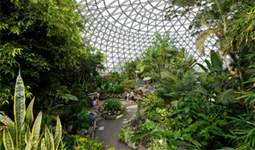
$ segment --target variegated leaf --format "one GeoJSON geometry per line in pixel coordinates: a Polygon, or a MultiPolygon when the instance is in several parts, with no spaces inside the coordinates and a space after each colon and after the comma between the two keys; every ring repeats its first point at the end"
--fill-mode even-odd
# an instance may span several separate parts
{"type": "Polygon", "coordinates": [[[32,131],[32,147],[35,147],[36,146],[40,135],[40,131],[42,118],[42,112],[38,112],[40,113],[38,114],[33,126],[32,131]]]}
{"type": "MultiPolygon", "coordinates": [[[[16,82],[14,97],[14,115],[16,126],[17,134],[16,132],[16,137],[19,137],[20,135],[21,129],[24,121],[25,115],[25,89],[24,84],[19,71],[19,73],[16,82]]],[[[18,139],[20,138],[16,138],[16,140],[19,147],[21,145],[19,140],[18,139]]],[[[20,147],[17,148],[20,149],[20,147]]]]}
{"type": "Polygon", "coordinates": [[[25,119],[25,122],[30,128],[34,119],[33,114],[33,107],[35,99],[36,98],[33,98],[28,107],[27,107],[25,119]]]}
{"type": "Polygon", "coordinates": [[[62,134],[62,127],[61,122],[58,115],[57,118],[56,131],[54,137],[54,141],[55,149],[59,149],[58,148],[61,138],[62,134]]]}
{"type": "Polygon", "coordinates": [[[3,140],[4,146],[6,150],[15,150],[14,145],[12,138],[8,129],[5,129],[3,135],[3,140]]]}

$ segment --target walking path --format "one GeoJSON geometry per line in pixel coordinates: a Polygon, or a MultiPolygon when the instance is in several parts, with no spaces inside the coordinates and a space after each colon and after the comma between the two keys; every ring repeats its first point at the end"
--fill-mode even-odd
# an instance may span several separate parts
{"type": "MultiPolygon", "coordinates": [[[[104,142],[104,146],[108,145],[108,148],[113,147],[115,147],[116,150],[132,150],[132,148],[128,147],[126,144],[119,142],[118,137],[118,135],[121,130],[121,128],[125,126],[131,119],[135,114],[136,116],[137,106],[138,105],[132,105],[126,102],[122,101],[121,101],[123,105],[124,105],[128,112],[124,117],[118,119],[112,120],[102,120],[102,122],[100,117],[99,120],[101,121],[97,122],[97,127],[95,131],[95,137],[98,137],[98,142],[104,142]]],[[[95,110],[96,109],[92,108],[88,110],[89,114],[91,112],[95,114],[95,110]]],[[[89,95],[90,97],[94,97],[95,96],[94,93],[89,95]]],[[[101,100],[98,102],[101,104],[104,102],[101,100]]]]}

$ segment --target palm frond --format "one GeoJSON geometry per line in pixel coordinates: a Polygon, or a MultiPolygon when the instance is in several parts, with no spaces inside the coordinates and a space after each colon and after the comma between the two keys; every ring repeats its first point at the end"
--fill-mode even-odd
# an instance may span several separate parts
{"type": "Polygon", "coordinates": [[[205,55],[205,51],[204,44],[205,40],[213,33],[217,33],[223,30],[221,29],[223,28],[217,28],[215,29],[210,29],[206,30],[200,34],[196,40],[195,44],[199,54],[201,55],[205,55]]]}
{"type": "Polygon", "coordinates": [[[224,104],[229,104],[232,99],[236,94],[234,93],[234,89],[227,89],[229,90],[225,90],[224,93],[223,91],[219,97],[218,101],[224,104]]]}

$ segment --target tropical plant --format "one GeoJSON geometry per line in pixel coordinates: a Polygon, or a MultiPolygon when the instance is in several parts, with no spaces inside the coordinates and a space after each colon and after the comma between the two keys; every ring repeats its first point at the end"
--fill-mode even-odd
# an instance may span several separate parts
{"type": "MultiPolygon", "coordinates": [[[[47,2],[42,0],[34,1],[33,0],[23,1],[14,0],[12,1],[3,1],[1,5],[3,9],[1,9],[1,18],[6,21],[0,24],[1,36],[2,41],[0,48],[1,58],[0,62],[2,67],[1,72],[3,74],[0,78],[1,82],[1,87],[0,102],[6,106],[3,109],[7,115],[11,115],[13,112],[7,112],[12,109],[13,97],[15,82],[16,71],[19,66],[15,63],[19,61],[22,68],[21,73],[25,82],[30,84],[25,86],[26,97],[30,100],[32,99],[31,93],[37,95],[36,101],[42,101],[47,99],[47,91],[52,91],[52,93],[56,95],[56,100],[63,95],[65,95],[69,87],[74,84],[80,84],[84,85],[88,82],[92,82],[99,74],[97,70],[103,69],[104,54],[89,45],[83,37],[81,33],[89,29],[83,25],[90,21],[90,19],[81,13],[83,8],[76,2],[71,0],[53,1],[47,2]],[[10,105],[7,105],[9,101],[10,105]]],[[[35,103],[35,107],[37,107],[37,103],[35,103]]]]}
{"type": "Polygon", "coordinates": [[[50,132],[49,128],[45,125],[45,130],[43,134],[40,134],[41,125],[42,117],[42,112],[39,112],[34,122],[33,111],[33,107],[35,99],[34,97],[26,109],[25,102],[25,89],[24,84],[19,71],[19,73],[16,81],[14,97],[14,105],[13,109],[15,122],[10,123],[4,121],[2,122],[8,126],[8,128],[4,129],[3,134],[3,138],[0,140],[3,141],[4,148],[9,150],[22,149],[54,149],[52,150],[59,149],[63,149],[63,144],[61,140],[62,133],[61,124],[59,117],[57,119],[56,131],[54,135],[50,132]],[[32,131],[30,130],[32,127],[32,131]]]}
{"type": "Polygon", "coordinates": [[[230,73],[232,74],[232,69],[228,61],[227,56],[228,52],[225,52],[226,43],[225,36],[227,32],[230,21],[233,20],[237,7],[237,6],[241,4],[237,1],[225,0],[222,1],[218,0],[209,1],[199,0],[171,0],[170,3],[171,4],[167,10],[166,18],[170,20],[175,18],[179,16],[184,16],[192,12],[195,16],[191,23],[189,27],[190,30],[193,30],[193,35],[198,35],[196,42],[197,49],[199,53],[204,55],[205,51],[204,44],[207,38],[213,34],[218,38],[218,42],[220,46],[221,53],[224,58],[225,63],[230,73]],[[194,11],[195,8],[198,11],[194,11]]]}
{"type": "Polygon", "coordinates": [[[89,115],[87,110],[82,110],[80,113],[72,115],[78,119],[75,119],[75,123],[74,126],[88,129],[89,127],[90,116],[89,115]]]}

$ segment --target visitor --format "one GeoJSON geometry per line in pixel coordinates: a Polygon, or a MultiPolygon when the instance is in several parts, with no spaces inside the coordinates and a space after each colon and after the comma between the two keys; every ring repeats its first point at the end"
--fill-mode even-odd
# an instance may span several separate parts
{"type": "Polygon", "coordinates": [[[97,98],[95,96],[94,99],[93,103],[94,109],[96,109],[97,103],[97,98]]]}
{"type": "Polygon", "coordinates": [[[129,94],[130,93],[126,92],[126,98],[127,96],[126,102],[129,102],[129,94]]]}
{"type": "Polygon", "coordinates": [[[89,114],[91,118],[90,119],[88,133],[90,138],[92,135],[92,139],[94,142],[94,131],[96,127],[96,120],[94,116],[93,117],[93,113],[91,113],[89,114]]]}
{"type": "Polygon", "coordinates": [[[131,100],[130,103],[131,101],[134,105],[134,94],[133,89],[130,94],[131,96],[131,100]]]}
{"type": "Polygon", "coordinates": [[[126,102],[127,98],[127,91],[125,91],[125,95],[124,93],[125,97],[124,99],[126,102]]]}
{"type": "Polygon", "coordinates": [[[97,106],[99,106],[99,97],[97,97],[97,106]]]}
{"type": "Polygon", "coordinates": [[[98,90],[96,94],[96,95],[98,98],[99,100],[99,95],[100,97],[98,90]]]}

